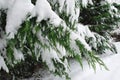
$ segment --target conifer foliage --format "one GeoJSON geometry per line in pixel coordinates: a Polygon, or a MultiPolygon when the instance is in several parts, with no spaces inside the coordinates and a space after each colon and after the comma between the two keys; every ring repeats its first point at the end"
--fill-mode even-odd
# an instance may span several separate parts
{"type": "Polygon", "coordinates": [[[95,55],[105,53],[106,49],[114,53],[116,53],[116,51],[114,45],[109,41],[110,40],[100,33],[101,32],[108,30],[117,26],[119,19],[118,9],[119,9],[117,4],[112,5],[106,2],[107,1],[97,2],[99,0],[43,0],[0,0],[0,69],[10,73],[12,72],[16,75],[17,74],[14,69],[19,65],[30,64],[35,65],[37,62],[45,66],[51,71],[55,73],[60,76],[66,75],[66,78],[69,78],[69,58],[72,58],[79,62],[82,69],[84,67],[82,64],[82,59],[85,58],[90,66],[92,66],[95,70],[96,68],[96,63],[98,63],[102,66],[106,68],[106,67],[102,60],[98,59],[100,58],[95,55]]]}

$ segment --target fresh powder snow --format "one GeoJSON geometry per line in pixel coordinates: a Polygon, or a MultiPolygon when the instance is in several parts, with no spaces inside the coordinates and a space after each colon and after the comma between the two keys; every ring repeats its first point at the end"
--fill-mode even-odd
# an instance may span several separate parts
{"type": "Polygon", "coordinates": [[[8,39],[14,38],[14,35],[17,34],[17,30],[21,27],[20,26],[25,19],[26,19],[27,15],[29,15],[29,14],[32,10],[34,6],[33,5],[30,0],[15,0],[11,8],[10,6],[7,12],[7,23],[5,29],[6,27],[6,33],[9,34],[8,37],[8,39]]]}

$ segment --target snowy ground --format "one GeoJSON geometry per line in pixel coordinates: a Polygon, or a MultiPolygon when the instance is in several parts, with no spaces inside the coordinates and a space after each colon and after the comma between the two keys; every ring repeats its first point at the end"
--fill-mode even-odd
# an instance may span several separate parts
{"type": "MultiPolygon", "coordinates": [[[[74,61],[71,61],[71,71],[70,75],[72,79],[73,80],[120,80],[120,62],[119,64],[120,60],[120,42],[116,42],[118,43],[113,43],[117,46],[118,54],[115,54],[107,56],[102,57],[103,60],[109,69],[109,71],[102,69],[98,66],[97,67],[96,73],[92,68],[89,68],[89,67],[85,61],[83,62],[84,66],[84,69],[83,70],[80,68],[78,63],[74,61]]],[[[34,77],[27,79],[23,79],[26,80],[65,80],[63,79],[62,79],[57,76],[55,76],[46,71],[39,70],[39,72],[37,72],[37,73],[34,77]],[[37,75],[42,72],[43,72],[43,75],[37,75]]]]}
{"type": "Polygon", "coordinates": [[[120,80],[120,63],[119,65],[120,58],[120,54],[115,54],[117,55],[113,55],[105,58],[102,60],[105,62],[109,69],[109,71],[103,70],[102,70],[99,68],[97,68],[96,73],[91,69],[87,66],[86,66],[84,71],[81,71],[79,68],[78,71],[74,72],[72,76],[71,74],[72,78],[72,80],[120,80]]]}

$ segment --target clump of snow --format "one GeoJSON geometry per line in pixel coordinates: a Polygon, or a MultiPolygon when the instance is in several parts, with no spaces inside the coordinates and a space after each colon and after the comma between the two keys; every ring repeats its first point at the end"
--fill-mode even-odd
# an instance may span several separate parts
{"type": "Polygon", "coordinates": [[[6,40],[4,39],[0,39],[0,53],[2,56],[2,57],[6,58],[6,40]]]}
{"type": "MultiPolygon", "coordinates": [[[[51,71],[55,71],[54,63],[53,63],[52,59],[53,59],[58,62],[64,65],[64,66],[68,66],[62,62],[58,56],[56,51],[54,49],[50,48],[48,49],[43,49],[41,54],[43,62],[47,62],[46,63],[51,71]]],[[[67,69],[67,67],[65,67],[66,69],[67,69]]],[[[67,71],[67,70],[66,70],[66,71],[67,71]]]]}
{"type": "Polygon", "coordinates": [[[5,70],[7,72],[9,72],[8,67],[7,67],[3,58],[3,56],[2,58],[0,54],[0,71],[1,69],[1,68],[5,70]]]}
{"type": "Polygon", "coordinates": [[[0,30],[0,53],[5,59],[6,57],[6,48],[7,44],[6,46],[6,41],[4,33],[1,27],[0,30]]]}
{"type": "Polygon", "coordinates": [[[0,9],[7,9],[11,7],[15,1],[16,0],[0,0],[0,9]]]}
{"type": "Polygon", "coordinates": [[[77,24],[76,27],[76,31],[77,29],[76,33],[80,35],[84,40],[86,35],[88,37],[93,37],[95,40],[95,37],[93,33],[92,33],[87,25],[77,24]]]}
{"type": "Polygon", "coordinates": [[[7,23],[5,29],[6,27],[6,32],[8,35],[8,39],[11,38],[9,39],[14,38],[14,34],[16,34],[18,29],[20,28],[20,26],[24,20],[25,20],[27,15],[31,12],[34,6],[33,5],[30,0],[15,0],[14,5],[13,3],[12,7],[9,8],[7,12],[7,23]]]}
{"type": "Polygon", "coordinates": [[[66,57],[66,51],[64,47],[58,43],[56,43],[56,47],[58,50],[60,54],[57,55],[61,58],[63,58],[65,55],[66,57]]]}
{"type": "Polygon", "coordinates": [[[110,3],[115,3],[120,4],[120,0],[105,0],[108,1],[110,3]]]}
{"type": "Polygon", "coordinates": [[[0,9],[3,9],[7,8],[6,1],[8,0],[0,0],[0,9]]]}
{"type": "Polygon", "coordinates": [[[34,46],[35,54],[37,61],[38,61],[41,54],[41,46],[37,43],[35,43],[34,46]]]}
{"type": "Polygon", "coordinates": [[[78,18],[80,13],[80,9],[78,7],[80,6],[76,6],[77,2],[76,4],[76,0],[66,0],[67,9],[66,10],[67,14],[70,15],[70,20],[73,24],[75,20],[77,22],[78,22],[78,18]]]}
{"type": "Polygon", "coordinates": [[[49,43],[46,36],[45,39],[42,35],[42,32],[40,31],[38,31],[36,35],[43,45],[48,45],[49,43]]]}
{"type": "Polygon", "coordinates": [[[75,13],[74,12],[75,6],[75,0],[66,0],[66,6],[67,4],[66,9],[67,7],[66,11],[68,15],[71,14],[75,13]]]}
{"type": "Polygon", "coordinates": [[[49,22],[54,25],[56,26],[60,25],[60,24],[62,20],[52,9],[48,1],[46,0],[37,0],[36,3],[36,4],[32,12],[32,17],[37,16],[37,22],[41,22],[43,20],[48,20],[49,18],[49,22]]]}
{"type": "Polygon", "coordinates": [[[59,7],[60,12],[61,12],[64,6],[65,0],[58,0],[58,1],[60,5],[60,9],[59,7]]]}
{"type": "Polygon", "coordinates": [[[19,61],[24,60],[24,56],[22,52],[20,52],[22,51],[15,48],[14,49],[14,56],[15,60],[19,61]]]}
{"type": "Polygon", "coordinates": [[[111,34],[113,34],[120,35],[120,28],[117,29],[111,32],[111,34]]]}
{"type": "Polygon", "coordinates": [[[56,59],[55,58],[59,59],[55,51],[51,49],[50,50],[47,49],[43,50],[42,55],[42,59],[44,63],[45,61],[47,65],[50,65],[48,66],[51,71],[55,71],[55,69],[54,65],[52,61],[52,58],[56,59]],[[48,55],[48,53],[49,53],[49,54],[48,55]]]}
{"type": "Polygon", "coordinates": [[[92,0],[82,0],[82,5],[85,7],[87,7],[88,2],[89,4],[93,4],[92,0]]]}
{"type": "MultiPolygon", "coordinates": [[[[70,43],[75,43],[76,40],[79,40],[84,46],[88,51],[91,51],[91,47],[89,46],[85,40],[86,39],[84,39],[80,36],[77,34],[73,32],[71,32],[70,37],[70,38],[72,42],[70,43]]],[[[71,47],[73,47],[72,45],[71,47]]],[[[76,50],[77,50],[77,49],[76,48],[76,50]]]]}
{"type": "Polygon", "coordinates": [[[110,8],[109,12],[113,18],[115,15],[116,17],[120,17],[119,12],[119,11],[115,6],[111,5],[110,8]]]}
{"type": "Polygon", "coordinates": [[[4,39],[0,39],[0,49],[4,49],[2,48],[6,47],[6,40],[4,39]]]}
{"type": "Polygon", "coordinates": [[[0,0],[0,9],[4,7],[3,6],[5,5],[5,0],[0,0]]]}
{"type": "Polygon", "coordinates": [[[114,6],[110,6],[111,10],[115,10],[113,11],[118,12],[118,9],[114,6]]]}
{"type": "Polygon", "coordinates": [[[114,42],[114,44],[117,50],[117,54],[118,52],[120,55],[120,42],[114,42]]]}

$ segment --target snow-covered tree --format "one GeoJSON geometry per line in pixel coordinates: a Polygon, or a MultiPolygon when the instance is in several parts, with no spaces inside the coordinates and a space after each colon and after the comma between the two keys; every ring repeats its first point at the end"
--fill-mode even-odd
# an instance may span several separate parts
{"type": "Polygon", "coordinates": [[[18,64],[29,59],[29,61],[30,65],[33,61],[35,62],[39,62],[44,65],[48,67],[49,70],[61,76],[65,75],[67,79],[69,76],[69,58],[72,58],[79,62],[81,67],[83,67],[82,63],[82,59],[85,58],[90,66],[92,66],[95,70],[96,68],[96,63],[98,63],[104,67],[106,68],[105,64],[95,55],[98,54],[105,53],[107,49],[113,53],[116,53],[114,45],[110,42],[109,38],[107,38],[98,31],[99,28],[100,30],[101,31],[108,30],[108,27],[112,28],[117,25],[117,22],[115,18],[120,16],[117,12],[119,8],[116,6],[106,2],[107,1],[101,1],[97,3],[97,0],[0,0],[0,70],[1,68],[7,72],[11,72],[11,67],[14,67],[13,68],[18,64]],[[115,23],[114,26],[110,24],[114,23],[115,23]],[[105,10],[106,12],[103,11],[105,10]],[[105,14],[102,13],[104,12],[105,14]],[[97,27],[92,27],[95,26],[97,27]],[[112,19],[112,23],[111,22],[112,19]]]}

